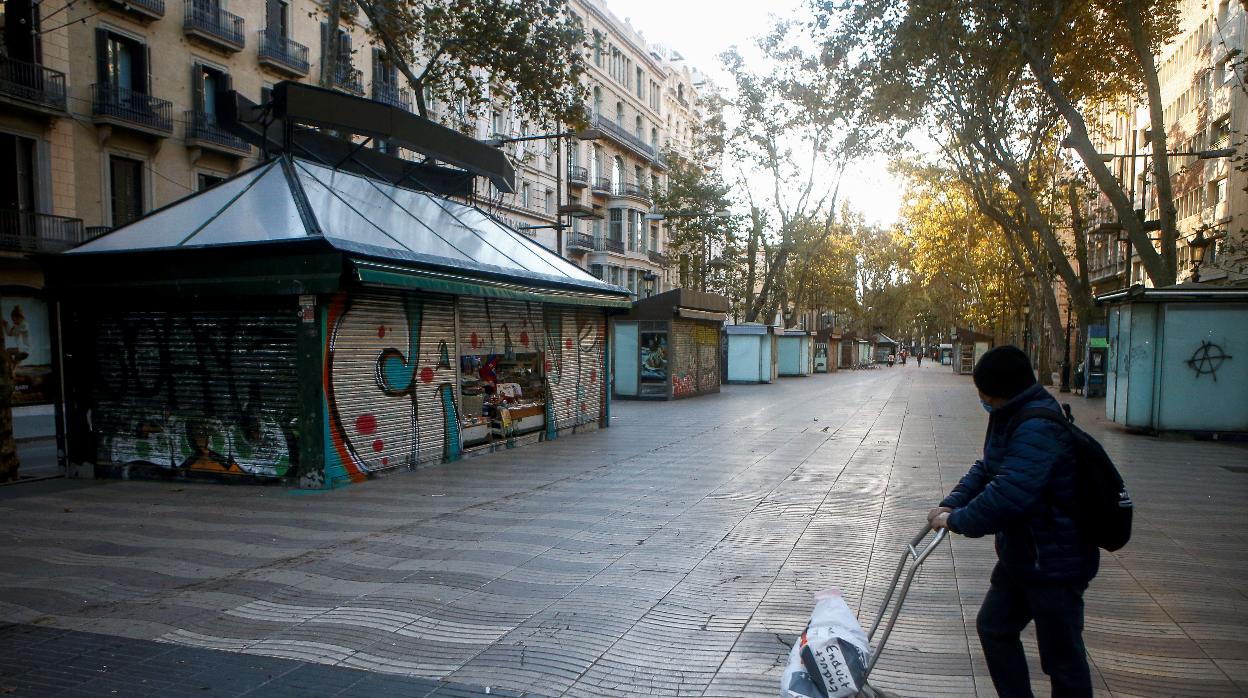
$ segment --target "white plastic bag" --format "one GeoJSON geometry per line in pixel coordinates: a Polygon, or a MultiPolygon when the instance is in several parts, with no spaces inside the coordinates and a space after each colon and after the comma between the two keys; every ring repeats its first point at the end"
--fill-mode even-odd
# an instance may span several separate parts
{"type": "Polygon", "coordinates": [[[866,683],[866,674],[870,661],[870,650],[866,634],[843,599],[839,589],[831,589],[814,595],[816,604],[807,628],[791,650],[788,663],[781,682],[781,698],[845,698],[855,696],[866,683]]]}

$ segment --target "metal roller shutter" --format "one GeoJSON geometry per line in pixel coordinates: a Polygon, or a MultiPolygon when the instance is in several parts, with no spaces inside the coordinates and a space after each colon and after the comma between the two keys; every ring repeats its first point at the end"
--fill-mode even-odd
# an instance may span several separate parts
{"type": "Polygon", "coordinates": [[[460,350],[463,355],[475,354],[479,355],[540,352],[543,348],[541,326],[542,304],[506,299],[489,299],[477,297],[458,297],[460,350]]]}
{"type": "Polygon", "coordinates": [[[672,350],[675,357],[673,379],[673,397],[682,397],[718,391],[720,372],[720,344],[717,324],[690,320],[675,319],[672,323],[672,350]]]}
{"type": "Polygon", "coordinates": [[[246,309],[170,309],[96,310],[80,313],[93,326],[76,328],[76,335],[89,344],[93,360],[83,367],[90,375],[92,433],[96,437],[98,463],[111,465],[236,476],[283,478],[297,461],[296,315],[293,301],[290,306],[250,307],[246,309]]]}
{"type": "Polygon", "coordinates": [[[331,301],[328,311],[325,388],[329,436],[326,471],[330,479],[357,479],[367,473],[459,456],[457,374],[454,331],[454,303],[450,297],[394,292],[340,294],[331,301]]]}
{"type": "Polygon", "coordinates": [[[605,316],[602,311],[589,308],[575,308],[563,306],[546,306],[546,327],[552,350],[548,354],[547,364],[550,368],[547,377],[550,395],[547,414],[553,416],[554,428],[560,430],[600,420],[605,408],[605,379],[604,372],[607,329],[605,316]]]}

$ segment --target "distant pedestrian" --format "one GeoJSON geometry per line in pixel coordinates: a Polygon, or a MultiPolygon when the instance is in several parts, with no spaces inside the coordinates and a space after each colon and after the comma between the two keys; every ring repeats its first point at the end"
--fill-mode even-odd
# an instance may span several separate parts
{"type": "Polygon", "coordinates": [[[920,369],[922,364],[923,359],[923,355],[920,351],[920,353],[916,354],[916,359],[917,365],[920,369]]]}
{"type": "Polygon", "coordinates": [[[1049,676],[1054,696],[1091,698],[1092,687],[1082,634],[1084,623],[1083,593],[1099,568],[1099,548],[1084,538],[1070,512],[1076,507],[1075,454],[1071,433],[1057,422],[1042,418],[1025,419],[1010,430],[1011,420],[1024,409],[1043,408],[1062,414],[1057,402],[1036,380],[1028,357],[1019,348],[1007,345],[985,352],[972,372],[982,406],[990,414],[983,455],[941,503],[927,514],[931,525],[973,538],[995,533],[998,561],[991,574],[990,586],[975,623],[996,693],[1007,698],[1032,696],[1028,666],[1020,634],[1031,621],[1035,623],[1042,670],[1049,676]]]}
{"type": "Polygon", "coordinates": [[[894,366],[896,359],[895,354],[891,353],[887,355],[887,364],[890,368],[894,366]]]}

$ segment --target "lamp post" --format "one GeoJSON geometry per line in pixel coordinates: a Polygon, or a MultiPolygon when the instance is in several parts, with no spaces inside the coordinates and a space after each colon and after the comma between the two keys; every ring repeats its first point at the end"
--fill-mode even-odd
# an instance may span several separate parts
{"type": "Polygon", "coordinates": [[[1071,375],[1070,359],[1071,349],[1072,309],[1072,298],[1068,291],[1067,296],[1065,346],[1061,370],[1061,382],[1059,392],[1068,393],[1071,391],[1070,381],[1071,375]]]}
{"type": "Polygon", "coordinates": [[[576,138],[580,140],[596,140],[602,137],[602,132],[595,128],[591,128],[581,131],[567,131],[549,134],[513,137],[509,137],[496,134],[483,142],[494,147],[500,147],[505,144],[510,143],[556,139],[556,208],[555,217],[556,223],[552,226],[522,226],[521,229],[530,230],[534,229],[553,228],[556,234],[556,252],[559,256],[564,257],[563,244],[563,231],[565,227],[562,215],[559,211],[563,200],[563,183],[564,179],[562,148],[563,140],[567,138],[576,138]]]}
{"type": "Polygon", "coordinates": [[[1031,359],[1030,344],[1030,307],[1028,303],[1025,303],[1022,308],[1024,325],[1023,332],[1024,353],[1031,359]]]}
{"type": "Polygon", "coordinates": [[[1194,266],[1193,269],[1192,281],[1197,284],[1200,280],[1200,268],[1204,261],[1206,255],[1206,251],[1209,246],[1215,243],[1215,239],[1205,237],[1205,228],[1202,227],[1197,230],[1196,236],[1188,242],[1191,253],[1194,266]]]}

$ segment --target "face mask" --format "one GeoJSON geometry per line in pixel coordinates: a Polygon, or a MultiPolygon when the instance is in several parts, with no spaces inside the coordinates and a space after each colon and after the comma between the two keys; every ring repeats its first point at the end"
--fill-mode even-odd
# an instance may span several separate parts
{"type": "Polygon", "coordinates": [[[994,409],[992,405],[981,399],[980,402],[986,412],[992,413],[994,409]]]}

